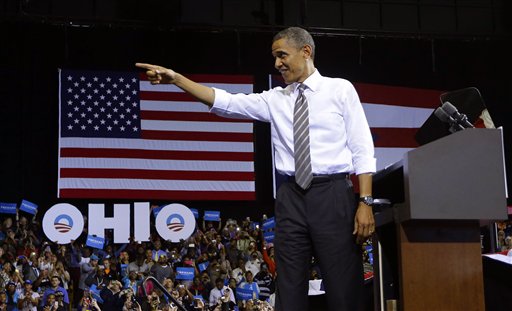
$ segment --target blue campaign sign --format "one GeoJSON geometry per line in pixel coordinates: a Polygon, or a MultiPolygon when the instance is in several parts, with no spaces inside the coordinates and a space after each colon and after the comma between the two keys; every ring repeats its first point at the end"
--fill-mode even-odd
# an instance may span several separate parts
{"type": "Polygon", "coordinates": [[[270,243],[272,243],[274,240],[275,235],[274,231],[269,231],[271,232],[264,232],[263,235],[265,242],[270,243]]]}
{"type": "Polygon", "coordinates": [[[163,206],[161,206],[153,208],[153,214],[155,218],[157,217],[159,212],[161,211],[162,207],[163,206]]]}
{"type": "Polygon", "coordinates": [[[204,220],[207,221],[219,221],[220,219],[220,211],[205,211],[204,216],[204,220]]]}
{"type": "Polygon", "coordinates": [[[199,214],[197,209],[190,208],[190,209],[194,215],[194,216],[197,220],[199,218],[199,214]]]}
{"type": "Polygon", "coordinates": [[[17,203],[12,203],[0,202],[0,213],[7,214],[16,214],[17,203]]]}
{"type": "Polygon", "coordinates": [[[242,288],[238,287],[236,290],[236,299],[239,300],[245,301],[248,300],[253,299],[253,291],[250,289],[242,288]]]}
{"type": "Polygon", "coordinates": [[[206,262],[200,263],[198,266],[198,268],[200,271],[201,272],[205,271],[209,265],[209,263],[207,260],[206,262]]]}
{"type": "Polygon", "coordinates": [[[262,229],[265,230],[271,229],[275,227],[275,217],[271,217],[264,221],[263,220],[262,229]]]}
{"type": "Polygon", "coordinates": [[[176,279],[181,280],[193,280],[195,272],[193,267],[177,267],[176,270],[176,279]]]}
{"type": "Polygon", "coordinates": [[[37,213],[38,205],[29,201],[25,200],[22,200],[20,207],[20,210],[31,214],[34,215],[37,213]]]}
{"type": "Polygon", "coordinates": [[[103,249],[105,243],[105,239],[102,237],[101,237],[90,235],[87,236],[86,244],[87,246],[92,247],[98,249],[103,249]]]}

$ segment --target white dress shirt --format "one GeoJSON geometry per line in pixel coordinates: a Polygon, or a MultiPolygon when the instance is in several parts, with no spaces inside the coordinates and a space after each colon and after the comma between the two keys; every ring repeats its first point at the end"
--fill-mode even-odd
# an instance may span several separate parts
{"type": "Polygon", "coordinates": [[[226,286],[222,286],[224,287],[220,290],[216,287],[215,287],[210,291],[209,302],[209,306],[213,306],[216,305],[219,300],[225,293],[226,289],[229,289],[230,291],[230,301],[231,301],[236,304],[235,298],[233,292],[230,288],[226,286]]]}
{"type": "MultiPolygon", "coordinates": [[[[310,141],[312,168],[314,174],[331,174],[343,172],[360,174],[365,173],[374,173],[376,169],[376,162],[372,138],[364,112],[357,93],[349,81],[338,78],[323,77],[316,71],[303,82],[307,87],[304,93],[307,99],[309,107],[310,141]]],[[[222,116],[234,118],[248,118],[271,123],[271,136],[275,151],[275,161],[276,169],[282,174],[293,176],[295,169],[294,165],[293,122],[294,106],[298,93],[298,83],[292,83],[285,88],[279,87],[257,94],[230,94],[223,90],[214,88],[215,92],[215,100],[211,112],[222,116]]]]}

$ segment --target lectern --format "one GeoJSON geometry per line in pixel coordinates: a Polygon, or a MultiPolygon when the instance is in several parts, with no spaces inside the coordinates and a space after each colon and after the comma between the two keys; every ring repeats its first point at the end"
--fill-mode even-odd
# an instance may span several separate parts
{"type": "MultiPolygon", "coordinates": [[[[480,220],[507,219],[503,145],[501,131],[493,129],[466,129],[417,148],[405,154],[403,160],[398,164],[374,175],[374,197],[390,197],[396,202],[386,218],[391,219],[394,227],[396,260],[391,260],[396,266],[399,289],[398,305],[400,310],[485,310],[480,235],[480,220]]],[[[376,213],[377,226],[379,217],[376,213]]]]}

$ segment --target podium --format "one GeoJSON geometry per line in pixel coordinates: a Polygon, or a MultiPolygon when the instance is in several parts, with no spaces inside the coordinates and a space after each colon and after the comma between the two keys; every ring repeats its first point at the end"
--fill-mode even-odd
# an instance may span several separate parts
{"type": "Polygon", "coordinates": [[[382,256],[388,256],[391,269],[392,285],[398,293],[397,302],[399,310],[485,310],[480,233],[480,221],[507,219],[506,196],[502,134],[500,130],[490,129],[466,129],[417,148],[405,154],[402,161],[374,175],[374,198],[388,198],[395,203],[393,207],[376,214],[378,252],[379,264],[375,269],[377,293],[375,310],[385,310],[386,301],[386,284],[382,278],[382,256]],[[393,230],[394,246],[388,247],[390,238],[386,236],[386,222],[393,230]],[[385,253],[386,248],[393,251],[385,253]]]}

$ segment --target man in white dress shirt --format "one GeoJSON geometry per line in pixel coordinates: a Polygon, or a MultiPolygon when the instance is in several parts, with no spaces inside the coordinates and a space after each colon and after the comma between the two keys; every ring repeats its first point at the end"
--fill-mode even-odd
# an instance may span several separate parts
{"type": "Polygon", "coordinates": [[[314,251],[324,278],[329,310],[362,310],[363,270],[361,248],[356,242],[361,242],[372,234],[375,229],[372,207],[372,175],[376,169],[373,143],[368,124],[357,93],[352,84],[345,79],[324,77],[314,66],[315,48],[314,40],[306,30],[296,27],[290,27],[274,35],[271,52],[275,60],[275,65],[288,85],[284,88],[279,87],[257,94],[230,94],[223,90],[195,83],[182,75],[164,67],[138,63],[138,67],[145,69],[152,84],[174,84],[211,108],[211,112],[222,116],[234,118],[248,118],[270,123],[272,143],[275,149],[275,166],[279,173],[285,176],[286,182],[278,189],[275,207],[276,226],[275,239],[276,265],[278,275],[276,305],[276,311],[302,311],[308,309],[308,275],[309,265],[314,251]],[[360,198],[357,203],[349,176],[352,172],[358,176],[360,198]]]}
{"type": "Polygon", "coordinates": [[[235,297],[234,296],[233,292],[229,287],[224,285],[224,283],[223,279],[219,278],[217,278],[215,283],[215,287],[210,291],[209,302],[209,306],[213,306],[217,305],[223,296],[229,296],[229,300],[234,304],[236,305],[235,297]]]}

